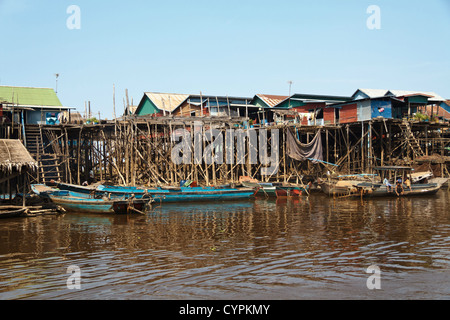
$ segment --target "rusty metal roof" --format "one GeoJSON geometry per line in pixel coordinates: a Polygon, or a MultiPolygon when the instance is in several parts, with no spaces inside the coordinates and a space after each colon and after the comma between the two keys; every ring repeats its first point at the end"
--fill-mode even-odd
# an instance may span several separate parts
{"type": "Polygon", "coordinates": [[[262,100],[270,107],[274,107],[279,104],[285,100],[289,98],[289,96],[273,95],[261,94],[257,94],[257,98],[258,97],[262,100]]]}

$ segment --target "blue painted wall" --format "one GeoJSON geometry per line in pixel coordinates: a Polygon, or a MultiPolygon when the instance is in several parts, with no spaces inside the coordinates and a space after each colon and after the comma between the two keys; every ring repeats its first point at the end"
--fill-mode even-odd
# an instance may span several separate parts
{"type": "Polygon", "coordinates": [[[450,106],[443,102],[442,102],[440,106],[445,110],[450,113],[450,106]]]}
{"type": "Polygon", "coordinates": [[[371,101],[372,114],[372,118],[376,118],[380,116],[388,119],[392,118],[392,106],[390,101],[374,100],[371,101]]]}

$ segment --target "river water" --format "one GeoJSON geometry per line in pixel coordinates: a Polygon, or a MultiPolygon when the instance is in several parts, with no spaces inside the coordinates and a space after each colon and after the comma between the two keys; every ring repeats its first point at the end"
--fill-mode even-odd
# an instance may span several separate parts
{"type": "Polygon", "coordinates": [[[179,204],[162,205],[146,215],[113,216],[76,214],[0,220],[0,299],[79,299],[83,300],[104,299],[213,299],[271,299],[275,300],[312,299],[450,299],[450,192],[442,189],[437,195],[429,197],[378,199],[374,200],[348,199],[332,199],[320,193],[298,199],[259,199],[250,201],[179,204]],[[66,283],[75,284],[69,266],[79,266],[80,289],[69,289],[66,283]],[[366,272],[370,266],[379,267],[379,273],[366,272]],[[369,290],[367,282],[377,285],[375,289],[369,290]]]}

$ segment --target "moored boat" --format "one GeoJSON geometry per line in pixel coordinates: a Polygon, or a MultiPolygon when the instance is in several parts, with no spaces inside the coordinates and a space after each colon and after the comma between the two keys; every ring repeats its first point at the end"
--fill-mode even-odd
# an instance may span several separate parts
{"type": "Polygon", "coordinates": [[[245,188],[209,187],[170,187],[146,188],[131,186],[113,186],[101,185],[95,188],[89,188],[85,187],[77,188],[79,186],[64,184],[58,184],[58,188],[62,190],[76,190],[76,192],[99,195],[106,194],[112,199],[121,198],[127,199],[131,197],[138,199],[145,197],[150,197],[156,202],[167,202],[204,201],[227,200],[248,199],[256,192],[250,188],[245,188]]]}
{"type": "Polygon", "coordinates": [[[446,178],[439,177],[435,178],[432,178],[427,181],[430,183],[435,183],[441,187],[441,188],[446,187],[448,187],[449,179],[450,178],[446,178]]]}
{"type": "Polygon", "coordinates": [[[45,193],[46,196],[55,204],[60,206],[69,212],[84,213],[95,213],[124,214],[138,212],[143,213],[150,202],[154,201],[150,198],[132,199],[110,199],[105,197],[101,198],[92,198],[82,194],[69,191],[55,191],[45,193]]]}
{"type": "Polygon", "coordinates": [[[360,180],[340,180],[336,181],[332,180],[323,180],[319,179],[318,182],[321,189],[324,193],[330,196],[338,196],[347,195],[353,192],[356,192],[357,190],[356,186],[363,182],[360,180]]]}
{"type": "Polygon", "coordinates": [[[394,187],[390,188],[380,183],[361,183],[356,186],[356,191],[352,193],[353,196],[360,197],[385,197],[414,196],[433,195],[437,193],[440,189],[440,185],[434,183],[424,184],[413,184],[410,188],[403,185],[402,187],[402,191],[396,191],[394,187]]]}
{"type": "Polygon", "coordinates": [[[239,182],[245,187],[253,189],[256,191],[256,195],[266,196],[270,197],[272,196],[276,196],[276,185],[275,187],[272,183],[266,182],[260,182],[257,180],[246,176],[242,176],[239,178],[239,182]]]}
{"type": "Polygon", "coordinates": [[[428,195],[436,194],[442,185],[438,183],[411,183],[411,176],[412,168],[408,167],[394,166],[385,166],[383,167],[374,167],[373,170],[379,172],[379,175],[372,175],[382,181],[376,181],[373,179],[369,181],[353,180],[341,180],[337,181],[329,180],[324,180],[320,181],[320,186],[324,193],[331,196],[362,197],[382,197],[428,195]]]}
{"type": "Polygon", "coordinates": [[[309,187],[308,185],[304,185],[284,184],[279,184],[281,185],[276,185],[276,193],[277,197],[284,197],[301,196],[304,192],[308,193],[309,187]]]}
{"type": "Polygon", "coordinates": [[[26,207],[14,206],[0,206],[0,219],[12,218],[19,217],[25,215],[27,209],[26,207]]]}

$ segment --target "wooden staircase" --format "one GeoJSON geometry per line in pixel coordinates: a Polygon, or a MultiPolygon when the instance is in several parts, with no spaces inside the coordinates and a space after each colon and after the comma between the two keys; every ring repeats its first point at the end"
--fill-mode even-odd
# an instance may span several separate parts
{"type": "Polygon", "coordinates": [[[44,152],[43,147],[43,141],[40,127],[38,126],[26,126],[25,132],[26,140],[26,147],[30,154],[38,161],[39,161],[38,156],[44,152]]]}
{"type": "Polygon", "coordinates": [[[37,180],[38,183],[46,183],[52,180],[57,181],[61,179],[60,165],[59,160],[56,154],[50,153],[47,151],[52,151],[50,146],[45,148],[44,144],[44,140],[42,135],[42,131],[40,126],[34,126],[28,125],[25,130],[26,142],[26,148],[34,158],[38,161],[39,165],[37,180]]]}
{"type": "Polygon", "coordinates": [[[414,135],[412,131],[409,123],[405,121],[404,121],[399,125],[405,138],[411,149],[415,157],[421,157],[425,155],[425,154],[420,146],[419,142],[415,136],[414,135]]]}
{"type": "Polygon", "coordinates": [[[55,154],[43,154],[40,156],[39,165],[40,169],[39,174],[39,180],[41,183],[45,183],[49,182],[53,180],[58,182],[61,178],[60,166],[58,158],[55,154]]]}

